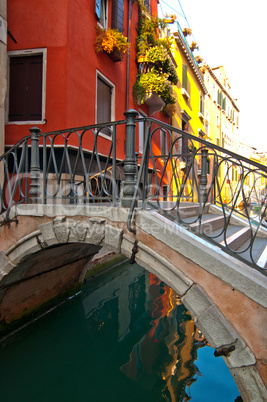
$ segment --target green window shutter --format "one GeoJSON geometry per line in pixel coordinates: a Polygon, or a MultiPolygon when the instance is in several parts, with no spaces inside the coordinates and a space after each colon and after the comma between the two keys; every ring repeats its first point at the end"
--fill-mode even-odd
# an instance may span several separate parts
{"type": "Polygon", "coordinates": [[[222,107],[225,112],[226,108],[226,96],[225,98],[224,96],[223,101],[222,107]]]}
{"type": "Polygon", "coordinates": [[[113,29],[117,29],[121,32],[123,32],[124,14],[124,0],[113,0],[112,5],[112,19],[111,26],[113,29]]]}
{"type": "Polygon", "coordinates": [[[182,68],[182,86],[186,91],[187,89],[187,65],[183,65],[182,68]]]}

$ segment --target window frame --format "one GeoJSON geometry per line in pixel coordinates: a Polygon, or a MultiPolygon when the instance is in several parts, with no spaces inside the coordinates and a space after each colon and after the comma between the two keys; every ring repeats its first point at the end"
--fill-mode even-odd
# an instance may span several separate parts
{"type": "Polygon", "coordinates": [[[96,0],[95,3],[95,11],[98,22],[99,25],[103,28],[107,28],[108,26],[108,0],[96,0]],[[102,13],[103,5],[105,2],[105,14],[102,19],[102,13]]]}
{"type": "Polygon", "coordinates": [[[160,131],[160,150],[162,159],[164,160],[164,156],[168,155],[168,145],[167,132],[166,130],[161,128],[160,131]]]}
{"type": "Polygon", "coordinates": [[[46,114],[46,87],[47,65],[47,48],[38,48],[36,49],[30,49],[9,51],[7,52],[8,64],[7,68],[8,74],[8,87],[6,99],[6,105],[5,124],[9,125],[12,124],[20,125],[31,124],[46,124],[45,112],[46,114]],[[42,103],[41,116],[41,120],[37,120],[9,121],[9,110],[10,88],[10,59],[14,57],[19,57],[36,56],[38,55],[42,55],[42,103]]]}
{"type": "MultiPolygon", "coordinates": [[[[95,106],[95,120],[96,124],[98,124],[97,117],[98,97],[97,98],[98,88],[98,77],[108,85],[111,89],[111,121],[115,121],[115,85],[104,75],[98,70],[96,70],[96,87],[95,106]]],[[[112,136],[111,135],[109,136],[103,133],[99,132],[99,134],[100,136],[110,140],[112,140],[112,136]]],[[[100,124],[102,123],[101,121],[100,124]]]]}
{"type": "MultiPolygon", "coordinates": [[[[138,148],[139,154],[143,154],[144,147],[145,143],[146,127],[146,126],[145,122],[138,122],[138,120],[137,119],[138,125],[138,148]],[[142,141],[142,146],[140,146],[141,144],[142,141]]],[[[141,110],[139,110],[138,114],[140,115],[137,117],[144,118],[148,116],[141,110]]]]}

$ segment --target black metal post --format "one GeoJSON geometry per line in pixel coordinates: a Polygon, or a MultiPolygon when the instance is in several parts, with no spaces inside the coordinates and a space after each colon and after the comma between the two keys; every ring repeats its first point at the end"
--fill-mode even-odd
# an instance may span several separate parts
{"type": "Polygon", "coordinates": [[[202,149],[201,152],[201,168],[200,187],[200,201],[203,205],[206,202],[207,192],[206,193],[207,179],[207,162],[208,150],[206,149],[202,149]]]}
{"type": "Polygon", "coordinates": [[[38,204],[40,201],[40,173],[39,150],[39,134],[41,130],[37,127],[33,127],[28,130],[31,132],[31,154],[30,177],[31,181],[30,186],[30,192],[29,190],[30,198],[30,202],[34,204],[38,204]]]}
{"type": "Polygon", "coordinates": [[[136,129],[135,119],[139,113],[131,108],[123,114],[126,116],[126,138],[125,151],[124,170],[125,178],[123,192],[123,196],[121,202],[122,207],[129,207],[131,206],[136,184],[136,174],[137,164],[135,150],[135,127],[136,129]]]}

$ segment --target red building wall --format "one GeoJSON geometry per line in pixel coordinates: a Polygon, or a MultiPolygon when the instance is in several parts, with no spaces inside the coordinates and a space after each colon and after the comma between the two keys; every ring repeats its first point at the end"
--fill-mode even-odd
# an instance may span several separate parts
{"type": "MultiPolygon", "coordinates": [[[[139,106],[134,104],[132,96],[132,88],[136,78],[137,69],[135,53],[136,28],[138,20],[138,3],[124,0],[124,35],[130,37],[131,44],[130,53],[129,86],[129,101],[127,106],[126,88],[127,78],[127,56],[120,62],[113,62],[107,54],[103,53],[96,54],[94,47],[97,20],[95,12],[95,0],[79,0],[9,0],[7,6],[8,29],[18,43],[15,43],[9,35],[8,40],[8,51],[26,49],[47,48],[46,96],[45,109],[45,123],[37,126],[44,132],[92,124],[96,123],[96,70],[100,72],[115,85],[115,120],[124,119],[124,113],[127,107],[142,111],[148,115],[148,109],[146,105],[139,106]],[[130,33],[127,32],[128,24],[128,4],[131,5],[130,33]]],[[[6,145],[14,144],[23,137],[29,134],[28,130],[33,124],[6,124],[6,145]]],[[[119,130],[117,148],[119,157],[123,159],[125,135],[125,131],[119,130]]],[[[112,1],[108,0],[108,26],[111,26],[111,15],[112,1]]],[[[153,14],[157,14],[157,0],[151,0],[151,9],[153,14]]],[[[153,116],[168,123],[168,119],[158,112],[153,116]]],[[[105,142],[109,148],[110,142],[106,139],[102,139],[102,150],[105,154],[105,142]]]]}

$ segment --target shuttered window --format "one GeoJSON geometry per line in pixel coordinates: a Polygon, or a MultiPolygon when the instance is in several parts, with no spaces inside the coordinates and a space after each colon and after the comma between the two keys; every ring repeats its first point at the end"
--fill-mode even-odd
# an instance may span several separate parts
{"type": "Polygon", "coordinates": [[[9,121],[42,121],[42,97],[43,55],[39,55],[10,57],[9,93],[9,113],[8,117],[9,121]]]}
{"type": "Polygon", "coordinates": [[[225,112],[226,110],[226,97],[223,97],[222,106],[222,108],[225,112]]]}
{"type": "Polygon", "coordinates": [[[200,112],[204,117],[204,98],[202,94],[200,94],[200,112]]]}
{"type": "MultiPolygon", "coordinates": [[[[113,90],[111,86],[99,76],[97,78],[97,123],[106,123],[111,121],[112,119],[111,109],[112,107],[112,90],[113,90]]],[[[100,131],[106,135],[110,135],[110,130],[107,128],[105,128],[100,131]]]]}
{"type": "Polygon", "coordinates": [[[187,65],[183,65],[182,68],[182,86],[187,92],[187,65]]]}
{"type": "Polygon", "coordinates": [[[117,29],[121,32],[123,32],[124,28],[123,29],[124,17],[124,0],[113,0],[112,3],[112,22],[111,26],[113,29],[117,29]]]}
{"type": "Polygon", "coordinates": [[[166,131],[161,129],[160,131],[160,135],[161,139],[160,138],[161,154],[162,156],[166,156],[168,153],[167,135],[166,131]]]}

